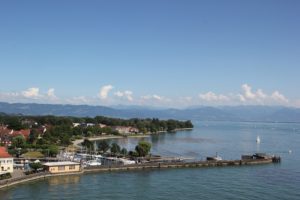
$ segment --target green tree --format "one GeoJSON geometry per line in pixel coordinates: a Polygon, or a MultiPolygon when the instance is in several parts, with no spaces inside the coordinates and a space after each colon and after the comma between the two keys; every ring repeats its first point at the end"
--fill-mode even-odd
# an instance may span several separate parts
{"type": "Polygon", "coordinates": [[[43,138],[41,138],[36,141],[36,145],[44,145],[49,144],[50,141],[47,140],[43,138]]]}
{"type": "Polygon", "coordinates": [[[110,148],[110,146],[106,140],[102,140],[98,142],[98,150],[103,153],[107,152],[110,148]]]}
{"type": "Polygon", "coordinates": [[[120,153],[124,156],[125,156],[129,153],[128,152],[126,148],[122,148],[120,153]]]}
{"type": "Polygon", "coordinates": [[[121,148],[117,143],[113,143],[111,146],[110,151],[111,149],[111,153],[115,155],[120,153],[121,152],[121,148]]]}
{"type": "Polygon", "coordinates": [[[175,120],[168,120],[167,123],[167,131],[170,132],[174,131],[177,127],[175,126],[177,125],[175,120]]]}
{"type": "Polygon", "coordinates": [[[60,136],[60,144],[64,146],[67,146],[71,144],[71,140],[70,142],[71,139],[71,136],[70,135],[66,133],[62,133],[60,136]]]}
{"type": "Polygon", "coordinates": [[[191,121],[189,120],[185,122],[185,125],[184,123],[185,128],[193,128],[193,125],[191,121]]]}
{"type": "Polygon", "coordinates": [[[31,169],[35,172],[36,172],[40,169],[43,169],[43,165],[42,164],[38,162],[39,163],[30,163],[29,165],[31,169]]]}
{"type": "Polygon", "coordinates": [[[42,153],[46,156],[53,157],[57,157],[55,156],[59,153],[59,149],[58,146],[54,145],[50,145],[49,147],[48,145],[48,148],[43,150],[42,153]]]}
{"type": "Polygon", "coordinates": [[[7,124],[9,129],[17,130],[21,130],[23,127],[21,121],[19,117],[9,117],[7,118],[5,123],[7,124]]]}
{"type": "Polygon", "coordinates": [[[138,157],[140,155],[135,151],[129,151],[128,155],[132,157],[138,157]]]}
{"type": "Polygon", "coordinates": [[[33,144],[36,143],[36,142],[38,138],[39,134],[38,130],[34,129],[33,128],[30,132],[29,139],[29,143],[33,144]]]}
{"type": "Polygon", "coordinates": [[[148,142],[144,141],[140,141],[136,147],[135,148],[136,151],[140,157],[144,157],[144,156],[148,155],[151,149],[151,144],[148,142]]]}
{"type": "Polygon", "coordinates": [[[24,137],[22,136],[17,136],[13,138],[12,142],[12,146],[16,148],[24,148],[25,144],[26,146],[26,141],[24,137]]]}
{"type": "Polygon", "coordinates": [[[59,153],[59,149],[58,146],[54,145],[50,145],[52,146],[49,146],[49,155],[50,157],[54,157],[59,153]]]}
{"type": "Polygon", "coordinates": [[[93,148],[93,142],[87,139],[84,139],[83,143],[82,141],[82,146],[83,146],[90,150],[90,152],[93,148]]]}

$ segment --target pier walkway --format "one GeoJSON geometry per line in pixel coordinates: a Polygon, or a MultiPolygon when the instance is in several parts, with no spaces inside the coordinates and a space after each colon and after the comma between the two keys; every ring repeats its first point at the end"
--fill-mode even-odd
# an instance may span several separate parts
{"type": "Polygon", "coordinates": [[[238,160],[232,160],[210,161],[184,162],[158,162],[138,164],[126,165],[115,165],[117,164],[106,166],[88,167],[81,170],[79,173],[75,173],[52,174],[44,172],[18,177],[0,181],[0,189],[9,187],[18,184],[22,183],[41,179],[45,179],[49,177],[57,176],[70,175],[88,173],[99,172],[122,171],[136,170],[157,169],[180,168],[190,168],[213,167],[237,166],[239,166],[268,164],[280,162],[280,157],[274,157],[276,158],[260,159],[238,160]]]}

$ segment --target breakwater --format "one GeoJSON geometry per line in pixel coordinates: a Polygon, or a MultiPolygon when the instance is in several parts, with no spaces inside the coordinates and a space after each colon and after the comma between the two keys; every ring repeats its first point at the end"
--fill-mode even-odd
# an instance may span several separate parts
{"type": "Polygon", "coordinates": [[[58,176],[62,176],[78,174],[91,173],[101,172],[122,171],[144,170],[159,169],[185,168],[191,168],[214,167],[237,166],[258,165],[276,163],[280,162],[280,158],[269,158],[267,159],[262,159],[240,160],[233,160],[211,161],[184,162],[157,162],[147,163],[128,165],[112,165],[108,166],[88,167],[81,170],[80,172],[74,173],[50,174],[52,173],[45,172],[24,176],[19,178],[3,180],[0,181],[0,189],[31,181],[39,180],[44,179],[51,177],[58,176]]]}
{"type": "Polygon", "coordinates": [[[118,171],[140,170],[149,169],[158,169],[179,168],[192,168],[213,167],[238,166],[253,165],[259,165],[264,164],[277,163],[277,161],[271,158],[267,159],[241,160],[232,160],[212,161],[208,161],[186,162],[169,162],[159,163],[161,162],[155,163],[134,164],[132,165],[113,165],[109,166],[89,167],[84,169],[84,173],[93,172],[118,171]]]}

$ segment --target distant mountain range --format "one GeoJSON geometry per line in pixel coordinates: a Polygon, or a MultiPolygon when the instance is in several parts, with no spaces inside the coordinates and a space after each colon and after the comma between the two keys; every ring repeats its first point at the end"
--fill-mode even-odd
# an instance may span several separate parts
{"type": "Polygon", "coordinates": [[[248,121],[271,122],[300,122],[300,108],[295,108],[276,106],[234,106],[212,107],[204,107],[184,109],[159,109],[136,106],[118,106],[113,108],[111,107],[100,106],[78,105],[56,105],[52,104],[16,103],[11,104],[9,103],[0,102],[0,114],[43,115],[70,116],[87,117],[85,116],[93,117],[98,115],[111,117],[126,118],[153,118],[170,119],[168,118],[183,120],[232,121],[248,121]]]}

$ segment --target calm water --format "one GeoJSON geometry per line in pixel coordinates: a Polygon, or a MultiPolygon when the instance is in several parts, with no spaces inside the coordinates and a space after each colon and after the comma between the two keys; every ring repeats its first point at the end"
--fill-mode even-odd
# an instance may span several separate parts
{"type": "MultiPolygon", "coordinates": [[[[192,157],[198,159],[203,159],[208,155],[213,155],[217,152],[225,159],[239,159],[241,154],[252,153],[259,151],[280,155],[283,159],[281,164],[273,165],[214,168],[158,170],[129,172],[119,172],[50,178],[44,181],[38,181],[21,185],[0,191],[0,199],[76,199],[129,199],[138,200],[143,199],[147,200],[154,199],[236,199],[300,199],[300,158],[299,154],[300,134],[300,124],[245,123],[213,122],[195,122],[196,128],[192,131],[181,132],[145,138],[153,143],[153,154],[172,156],[192,157]],[[258,134],[261,139],[261,144],[257,145],[255,141],[258,134]],[[292,149],[292,154],[287,153],[292,149]]],[[[133,149],[140,139],[130,139],[117,140],[122,146],[133,149]]]]}

